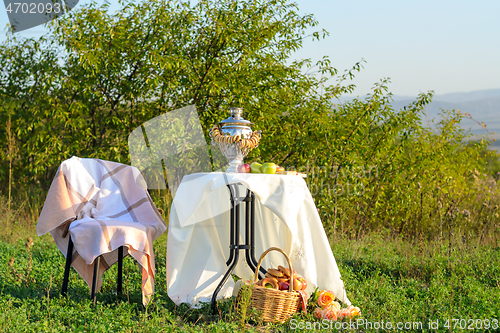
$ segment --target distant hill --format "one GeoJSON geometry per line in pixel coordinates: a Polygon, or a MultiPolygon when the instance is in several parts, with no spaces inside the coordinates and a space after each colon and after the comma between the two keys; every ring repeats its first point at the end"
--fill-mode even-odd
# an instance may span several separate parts
{"type": "MultiPolygon", "coordinates": [[[[465,129],[470,130],[475,135],[486,135],[487,131],[482,128],[476,121],[480,122],[484,122],[487,126],[488,131],[496,133],[493,136],[498,140],[492,143],[496,150],[500,148],[500,89],[493,89],[489,90],[484,90],[468,92],[451,93],[439,95],[435,95],[431,104],[426,106],[425,111],[426,116],[422,119],[424,123],[432,127],[432,118],[436,121],[440,118],[439,115],[443,110],[449,110],[454,109],[471,114],[474,120],[464,119],[462,126],[465,129]]],[[[393,98],[393,108],[400,109],[414,101],[416,97],[395,95],[393,98]]],[[[352,100],[352,98],[342,98],[342,102],[352,100]]]]}
{"type": "Polygon", "coordinates": [[[439,95],[435,95],[434,98],[435,101],[440,101],[456,103],[465,102],[495,98],[500,98],[500,89],[492,89],[488,90],[483,90],[468,92],[451,93],[439,95]]]}

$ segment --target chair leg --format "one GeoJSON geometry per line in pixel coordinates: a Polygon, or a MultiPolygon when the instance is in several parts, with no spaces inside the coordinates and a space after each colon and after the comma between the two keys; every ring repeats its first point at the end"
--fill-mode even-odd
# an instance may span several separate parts
{"type": "Polygon", "coordinates": [[[65,268],[62,287],[61,294],[63,296],[65,296],[67,291],[68,286],[69,276],[71,266],[72,258],[73,246],[73,242],[71,238],[71,235],[69,235],[68,247],[67,252],[65,268]]]}
{"type": "Polygon", "coordinates": [[[94,260],[94,268],[92,284],[91,293],[91,298],[93,301],[95,305],[96,302],[96,289],[97,279],[100,262],[100,256],[94,260]]]}
{"type": "Polygon", "coordinates": [[[117,285],[117,294],[122,294],[122,277],[123,257],[123,246],[120,246],[118,249],[118,266],[117,285]]]}

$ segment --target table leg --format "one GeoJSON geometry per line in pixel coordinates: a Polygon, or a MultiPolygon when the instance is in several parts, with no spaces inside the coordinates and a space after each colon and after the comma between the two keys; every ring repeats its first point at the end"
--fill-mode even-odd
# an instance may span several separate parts
{"type": "Polygon", "coordinates": [[[237,184],[227,184],[230,192],[231,207],[230,214],[230,255],[229,259],[226,263],[229,267],[222,279],[215,290],[211,300],[211,306],[213,314],[215,314],[216,308],[216,302],[217,296],[220,291],[222,287],[227,281],[230,275],[238,263],[239,255],[239,193],[237,184]]]}
{"type": "MultiPolygon", "coordinates": [[[[245,200],[246,201],[245,208],[245,228],[246,226],[245,235],[245,241],[248,246],[249,247],[245,249],[246,261],[252,271],[255,272],[258,263],[255,257],[255,195],[247,188],[247,194],[245,200]]],[[[259,276],[262,279],[267,272],[263,267],[260,267],[260,271],[259,276]]]]}
{"type": "Polygon", "coordinates": [[[234,198],[231,186],[231,184],[230,184],[226,186],[228,186],[230,193],[230,202],[231,206],[230,217],[230,252],[228,260],[226,262],[226,266],[229,266],[233,261],[234,257],[234,253],[235,251],[231,248],[234,244],[236,235],[235,234],[235,227],[234,229],[235,223],[234,207],[235,205],[234,198]]]}
{"type": "MultiPolygon", "coordinates": [[[[211,306],[213,314],[215,314],[217,296],[223,286],[226,282],[236,266],[238,262],[240,250],[245,250],[245,259],[251,270],[254,272],[258,264],[255,258],[255,195],[248,189],[245,197],[240,199],[238,186],[242,184],[236,183],[227,185],[230,192],[231,207],[230,216],[230,251],[229,258],[226,264],[229,267],[215,291],[211,300],[211,306]],[[245,244],[240,246],[240,215],[239,204],[244,201],[245,203],[245,244]]],[[[259,275],[262,279],[267,272],[264,268],[260,267],[259,275]]]]}

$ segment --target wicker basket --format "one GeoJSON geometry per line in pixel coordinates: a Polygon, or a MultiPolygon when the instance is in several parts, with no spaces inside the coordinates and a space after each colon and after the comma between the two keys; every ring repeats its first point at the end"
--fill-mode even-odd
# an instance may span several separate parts
{"type": "MultiPolygon", "coordinates": [[[[297,291],[293,291],[292,281],[288,291],[282,291],[254,285],[252,291],[250,308],[255,308],[260,318],[261,318],[266,322],[271,322],[278,321],[282,323],[284,322],[295,313],[299,311],[301,304],[301,296],[297,291]]],[[[293,272],[292,266],[290,260],[285,252],[279,248],[275,247],[271,247],[262,254],[257,265],[254,278],[254,283],[257,282],[259,269],[264,258],[270,251],[277,251],[283,254],[288,264],[290,272],[293,272]]]]}

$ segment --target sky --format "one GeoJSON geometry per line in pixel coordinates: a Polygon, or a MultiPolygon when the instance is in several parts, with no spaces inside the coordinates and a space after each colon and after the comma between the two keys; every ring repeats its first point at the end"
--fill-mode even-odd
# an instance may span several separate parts
{"type": "Polygon", "coordinates": [[[398,95],[414,95],[431,90],[438,94],[500,88],[500,0],[490,0],[465,1],[459,0],[422,0],[416,1],[398,0],[297,0],[301,12],[314,14],[319,23],[316,28],[329,30],[330,36],[319,42],[305,41],[303,49],[294,55],[298,58],[315,58],[320,59],[322,55],[329,55],[333,65],[340,71],[348,68],[361,59],[365,60],[364,68],[358,75],[354,82],[357,86],[356,94],[362,95],[368,92],[375,82],[383,78],[391,78],[390,91],[398,95]]]}
{"type": "MultiPolygon", "coordinates": [[[[295,0],[302,14],[313,14],[320,24],[309,32],[326,29],[331,35],[320,41],[313,41],[309,38],[305,40],[302,49],[293,54],[292,59],[311,58],[314,62],[327,55],[333,64],[341,73],[362,59],[366,61],[353,82],[357,87],[354,94],[362,96],[370,92],[370,88],[381,79],[390,78],[389,90],[396,95],[415,96],[421,92],[433,90],[438,94],[500,88],[500,0],[421,0],[417,1],[401,0],[295,0]]],[[[29,37],[39,36],[47,31],[42,27],[38,26],[17,34],[29,37]]],[[[4,8],[0,13],[0,27],[5,27],[8,22],[7,14],[4,8]]],[[[118,0],[109,0],[113,8],[118,8],[118,0]]],[[[81,1],[75,9],[90,1],[81,1]]],[[[0,40],[6,35],[2,30],[0,40]]]]}

